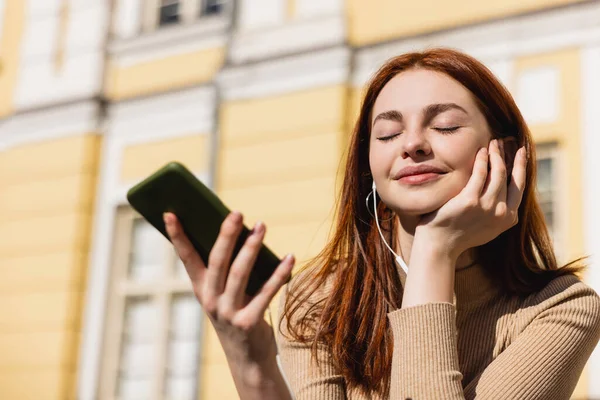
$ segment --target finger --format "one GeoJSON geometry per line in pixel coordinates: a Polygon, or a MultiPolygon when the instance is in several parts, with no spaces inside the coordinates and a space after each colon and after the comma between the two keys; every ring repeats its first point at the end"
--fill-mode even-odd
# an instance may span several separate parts
{"type": "Polygon", "coordinates": [[[248,317],[256,319],[261,318],[272,300],[282,286],[287,282],[293,268],[295,261],[294,255],[288,254],[282,261],[278,267],[252,300],[248,304],[244,309],[243,313],[247,313],[248,317]]]}
{"type": "Polygon", "coordinates": [[[491,174],[490,181],[482,197],[482,202],[484,206],[490,207],[497,203],[506,201],[507,180],[506,175],[507,175],[506,168],[501,152],[498,140],[493,140],[490,145],[490,154],[491,174]]]}
{"type": "Polygon", "coordinates": [[[199,285],[203,281],[205,272],[206,271],[204,263],[185,233],[175,214],[166,212],[163,216],[167,233],[179,257],[182,261],[189,277],[194,285],[199,285]]]}
{"type": "Polygon", "coordinates": [[[525,145],[518,150],[516,154],[507,196],[507,205],[509,210],[516,211],[518,208],[521,202],[525,188],[527,160],[525,145]]]}
{"type": "Polygon", "coordinates": [[[500,151],[507,171],[506,178],[506,186],[508,186],[510,179],[509,173],[511,169],[512,166],[508,165],[505,145],[505,141],[506,140],[502,139],[499,141],[500,145],[500,151]]]}
{"type": "Polygon", "coordinates": [[[485,184],[488,173],[488,152],[487,148],[483,147],[478,152],[476,156],[471,176],[464,190],[466,194],[475,197],[479,198],[485,184]]]}
{"type": "Polygon", "coordinates": [[[243,226],[243,218],[240,212],[232,212],[226,217],[221,226],[219,234],[209,254],[208,264],[205,287],[207,294],[217,295],[223,292],[234,248],[243,226]]]}
{"type": "Polygon", "coordinates": [[[266,229],[265,225],[261,222],[257,222],[252,232],[249,236],[232,264],[228,275],[224,293],[228,299],[231,299],[234,309],[240,308],[244,301],[245,292],[251,272],[255,263],[265,235],[266,229]]]}

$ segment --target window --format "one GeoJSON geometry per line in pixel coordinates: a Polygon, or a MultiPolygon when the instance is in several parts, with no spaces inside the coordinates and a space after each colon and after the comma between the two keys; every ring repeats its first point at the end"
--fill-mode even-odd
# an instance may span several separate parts
{"type": "Polygon", "coordinates": [[[174,0],[161,0],[161,4],[159,10],[159,25],[162,26],[180,22],[180,1],[174,0]]]}
{"type": "Polygon", "coordinates": [[[554,206],[553,195],[554,187],[553,183],[554,169],[552,158],[544,158],[538,160],[537,165],[538,174],[537,175],[537,187],[539,199],[546,221],[551,231],[553,231],[554,221],[554,206]]]}
{"type": "Polygon", "coordinates": [[[209,17],[224,14],[228,9],[230,0],[146,0],[142,2],[143,6],[143,32],[150,32],[160,28],[180,24],[188,24],[196,21],[200,18],[209,17]]]}
{"type": "Polygon", "coordinates": [[[214,15],[223,13],[226,0],[199,0],[201,6],[200,10],[202,16],[214,15]]]}
{"type": "Polygon", "coordinates": [[[557,189],[558,185],[557,167],[558,159],[558,153],[555,145],[548,144],[536,145],[537,161],[537,192],[539,201],[552,239],[557,253],[560,253],[561,238],[559,236],[559,205],[557,189]]]}
{"type": "Polygon", "coordinates": [[[184,268],[168,241],[146,221],[138,217],[128,208],[122,208],[118,213],[115,236],[114,256],[103,355],[102,375],[100,399],[141,400],[166,399],[188,400],[197,399],[202,325],[202,314],[201,309],[191,290],[191,285],[184,268]]]}

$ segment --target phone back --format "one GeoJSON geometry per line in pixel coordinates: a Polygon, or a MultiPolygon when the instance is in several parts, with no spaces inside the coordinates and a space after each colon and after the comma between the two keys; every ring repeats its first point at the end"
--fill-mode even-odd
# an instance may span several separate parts
{"type": "MultiPolygon", "coordinates": [[[[230,211],[213,192],[195,177],[192,173],[179,163],[171,162],[130,189],[127,194],[128,201],[143,217],[169,240],[163,220],[163,212],[173,212],[182,225],[186,234],[200,256],[206,264],[208,260],[208,256],[218,236],[222,222],[230,211]]],[[[263,244],[255,265],[252,271],[246,293],[253,296],[271,275],[281,261],[263,244]]],[[[249,233],[248,228],[244,227],[234,249],[234,257],[239,252],[249,233]]]]}

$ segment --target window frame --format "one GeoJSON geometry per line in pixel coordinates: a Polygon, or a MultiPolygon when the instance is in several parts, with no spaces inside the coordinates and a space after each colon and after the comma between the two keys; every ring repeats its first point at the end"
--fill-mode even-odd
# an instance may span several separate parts
{"type": "MultiPolygon", "coordinates": [[[[117,393],[121,356],[123,345],[123,332],[127,299],[148,296],[157,307],[158,312],[156,326],[164,328],[160,330],[155,340],[157,358],[153,377],[152,400],[161,400],[165,397],[166,379],[168,374],[169,338],[171,326],[171,307],[173,299],[180,294],[194,294],[189,279],[178,278],[176,273],[177,259],[176,252],[165,243],[165,256],[160,268],[162,275],[160,279],[149,281],[131,282],[128,278],[128,271],[133,242],[133,234],[136,221],[143,218],[127,205],[120,205],[116,210],[112,250],[112,259],[108,291],[109,295],[103,339],[103,354],[100,373],[100,385],[98,389],[99,400],[118,399],[117,393]]],[[[193,392],[197,398],[201,384],[200,380],[202,363],[202,353],[205,333],[204,324],[205,317],[202,312],[199,322],[197,364],[193,392]]]]}
{"type": "Polygon", "coordinates": [[[141,35],[146,34],[160,30],[166,29],[183,25],[191,24],[197,21],[214,18],[218,18],[224,15],[228,15],[232,9],[232,0],[222,0],[223,5],[223,9],[222,13],[205,15],[202,13],[206,0],[179,0],[180,14],[181,17],[179,23],[167,24],[161,25],[159,16],[162,0],[145,0],[142,5],[141,35]]]}
{"type": "Polygon", "coordinates": [[[562,205],[565,204],[564,194],[559,189],[564,186],[560,184],[564,181],[560,147],[558,143],[554,142],[542,142],[535,143],[536,159],[536,186],[535,190],[538,201],[541,208],[541,200],[537,185],[537,177],[539,161],[545,159],[550,159],[552,164],[551,179],[551,184],[552,210],[553,216],[552,227],[548,226],[549,233],[552,240],[555,253],[559,264],[561,264],[566,251],[564,246],[565,239],[563,235],[565,225],[563,208],[562,205]]]}

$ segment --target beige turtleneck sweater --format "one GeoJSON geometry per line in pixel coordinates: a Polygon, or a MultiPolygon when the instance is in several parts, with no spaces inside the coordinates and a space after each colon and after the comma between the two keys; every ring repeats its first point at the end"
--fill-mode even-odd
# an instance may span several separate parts
{"type": "MultiPolygon", "coordinates": [[[[541,291],[524,298],[502,294],[478,265],[456,272],[454,303],[434,303],[396,310],[388,314],[394,341],[390,399],[490,399],[548,400],[569,398],[589,357],[600,337],[600,299],[594,290],[587,286],[574,276],[563,276],[552,281],[541,291]]],[[[323,348],[318,354],[322,365],[318,369],[311,357],[310,346],[292,341],[279,334],[277,338],[282,366],[297,400],[381,399],[375,394],[364,394],[347,388],[343,378],[333,365],[327,349],[323,348]]]]}

